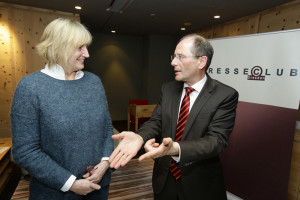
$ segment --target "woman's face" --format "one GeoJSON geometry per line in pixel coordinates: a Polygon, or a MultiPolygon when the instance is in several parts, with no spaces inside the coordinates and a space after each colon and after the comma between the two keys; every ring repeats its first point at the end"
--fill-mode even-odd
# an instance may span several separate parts
{"type": "Polygon", "coordinates": [[[81,70],[84,68],[84,60],[87,58],[89,58],[89,54],[87,49],[87,45],[82,45],[84,46],[80,46],[69,58],[68,61],[68,69],[73,72],[81,70]]]}

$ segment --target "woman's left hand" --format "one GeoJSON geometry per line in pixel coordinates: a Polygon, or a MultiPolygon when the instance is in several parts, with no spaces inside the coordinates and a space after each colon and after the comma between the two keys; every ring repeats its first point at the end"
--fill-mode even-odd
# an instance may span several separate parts
{"type": "Polygon", "coordinates": [[[84,174],[83,177],[84,178],[88,180],[93,182],[94,183],[99,183],[102,179],[105,173],[109,167],[109,163],[108,160],[104,160],[99,163],[99,164],[95,166],[93,170],[89,173],[84,174]],[[92,175],[89,174],[91,173],[92,175]]]}

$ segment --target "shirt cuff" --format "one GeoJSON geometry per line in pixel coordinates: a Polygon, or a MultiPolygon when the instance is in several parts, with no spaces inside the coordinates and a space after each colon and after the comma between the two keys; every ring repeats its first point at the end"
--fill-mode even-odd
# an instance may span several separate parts
{"type": "Polygon", "coordinates": [[[179,155],[177,156],[172,156],[172,157],[177,163],[180,162],[181,155],[181,151],[180,146],[178,142],[174,142],[174,145],[175,143],[178,147],[179,149],[179,155]]]}
{"type": "Polygon", "coordinates": [[[65,192],[69,191],[69,190],[75,181],[76,179],[77,178],[73,175],[72,174],[66,182],[61,189],[61,191],[65,192]]]}
{"type": "Polygon", "coordinates": [[[109,157],[103,157],[101,160],[101,161],[108,160],[109,160],[109,157]]]}

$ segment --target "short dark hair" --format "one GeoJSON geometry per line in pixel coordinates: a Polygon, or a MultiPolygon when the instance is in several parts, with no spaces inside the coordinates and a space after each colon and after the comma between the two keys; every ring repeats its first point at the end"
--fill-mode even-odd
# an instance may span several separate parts
{"type": "Polygon", "coordinates": [[[202,36],[201,35],[196,33],[191,33],[193,34],[189,34],[181,38],[179,42],[187,38],[193,38],[194,40],[193,46],[191,50],[191,51],[194,55],[195,56],[206,56],[207,58],[207,62],[205,68],[206,71],[209,67],[211,63],[212,58],[214,53],[214,50],[212,46],[207,39],[202,36]]]}

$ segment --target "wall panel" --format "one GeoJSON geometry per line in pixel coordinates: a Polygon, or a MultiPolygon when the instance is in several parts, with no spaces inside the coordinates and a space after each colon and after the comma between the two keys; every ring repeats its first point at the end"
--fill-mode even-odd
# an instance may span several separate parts
{"type": "Polygon", "coordinates": [[[12,20],[10,16],[10,9],[6,9],[0,6],[0,65],[0,134],[10,135],[10,120],[9,116],[10,106],[12,98],[14,85],[14,80],[13,76],[14,66],[12,62],[13,60],[13,44],[12,29],[11,22],[12,20]]]}
{"type": "Polygon", "coordinates": [[[61,17],[65,17],[74,19],[80,21],[79,15],[75,14],[54,11],[10,4],[0,2],[0,79],[0,137],[7,137],[11,136],[10,113],[10,108],[15,88],[20,79],[21,79],[26,75],[39,70],[44,67],[46,60],[36,54],[35,46],[39,41],[42,33],[47,24],[56,18],[61,17]]]}
{"type": "Polygon", "coordinates": [[[260,33],[274,31],[282,30],[286,30],[300,28],[300,1],[296,1],[291,3],[280,7],[277,7],[273,9],[268,12],[263,12],[260,17],[259,31],[260,33]]]}
{"type": "Polygon", "coordinates": [[[199,30],[199,33],[208,38],[215,38],[241,35],[259,33],[269,32],[273,31],[286,30],[300,28],[300,0],[296,0],[289,3],[251,15],[247,16],[221,24],[209,27],[199,30]]]}

